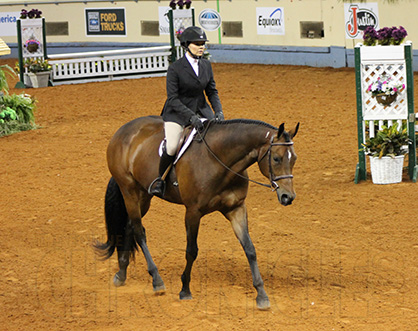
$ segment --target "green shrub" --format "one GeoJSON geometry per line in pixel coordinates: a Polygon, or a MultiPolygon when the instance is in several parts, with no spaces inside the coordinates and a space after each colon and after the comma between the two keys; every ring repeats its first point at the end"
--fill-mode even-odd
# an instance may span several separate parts
{"type": "Polygon", "coordinates": [[[3,107],[8,107],[14,110],[18,116],[19,122],[24,123],[30,123],[35,124],[34,112],[36,108],[36,100],[25,94],[20,94],[18,95],[14,94],[12,95],[4,95],[0,100],[0,106],[2,103],[3,107]]]}
{"type": "Polygon", "coordinates": [[[366,140],[366,142],[361,150],[365,151],[365,154],[380,158],[384,156],[389,156],[393,157],[404,154],[408,151],[403,146],[408,146],[411,142],[408,136],[407,129],[408,128],[404,127],[399,130],[397,129],[398,123],[394,123],[391,127],[383,127],[383,130],[377,131],[376,136],[366,140]]]}
{"type": "Polygon", "coordinates": [[[7,82],[7,78],[6,73],[12,77],[17,75],[16,74],[10,66],[6,65],[0,65],[0,92],[8,93],[9,87],[7,82]]]}
{"type": "Polygon", "coordinates": [[[23,94],[18,95],[15,94],[11,95],[5,95],[0,98],[0,137],[12,134],[21,131],[36,129],[34,112],[36,108],[36,100],[27,95],[23,94]]]}

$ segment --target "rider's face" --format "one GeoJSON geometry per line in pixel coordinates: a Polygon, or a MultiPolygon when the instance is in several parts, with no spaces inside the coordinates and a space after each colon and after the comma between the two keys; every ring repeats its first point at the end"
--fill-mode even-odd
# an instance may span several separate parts
{"type": "Polygon", "coordinates": [[[197,56],[202,56],[204,52],[205,48],[205,42],[201,41],[203,42],[194,42],[189,44],[189,48],[192,54],[196,55],[197,56]]]}

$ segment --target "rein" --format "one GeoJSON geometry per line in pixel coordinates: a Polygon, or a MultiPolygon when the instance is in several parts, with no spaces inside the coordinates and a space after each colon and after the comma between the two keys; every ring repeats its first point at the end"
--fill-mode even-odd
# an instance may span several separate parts
{"type": "MultiPolygon", "coordinates": [[[[274,136],[270,140],[270,145],[268,149],[264,155],[257,161],[260,162],[268,154],[269,168],[270,185],[266,184],[253,180],[238,173],[233,170],[221,161],[211,149],[204,138],[204,134],[203,137],[198,130],[197,132],[200,137],[200,141],[203,141],[207,149],[210,153],[223,167],[237,176],[244,179],[261,186],[267,187],[272,189],[272,191],[276,191],[279,187],[276,181],[282,179],[293,178],[293,175],[285,175],[277,176],[273,178],[273,173],[271,163],[271,148],[274,146],[292,146],[294,142],[273,143],[274,136]]],[[[206,129],[205,133],[208,131],[206,129]]]]}

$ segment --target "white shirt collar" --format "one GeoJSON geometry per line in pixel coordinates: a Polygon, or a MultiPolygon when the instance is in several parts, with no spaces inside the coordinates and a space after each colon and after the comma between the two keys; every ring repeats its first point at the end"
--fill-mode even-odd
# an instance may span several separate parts
{"type": "Polygon", "coordinates": [[[185,55],[186,57],[193,69],[196,74],[196,76],[199,76],[199,69],[198,60],[194,58],[193,58],[187,51],[185,55]]]}

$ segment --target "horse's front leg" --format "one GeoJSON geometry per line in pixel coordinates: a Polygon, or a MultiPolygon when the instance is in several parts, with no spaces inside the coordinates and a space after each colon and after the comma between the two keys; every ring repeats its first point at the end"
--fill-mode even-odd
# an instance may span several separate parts
{"type": "Polygon", "coordinates": [[[201,214],[198,212],[193,212],[188,210],[186,213],[185,221],[187,237],[186,258],[186,266],[184,271],[181,277],[182,283],[182,289],[179,295],[180,299],[183,300],[192,299],[192,295],[190,290],[190,286],[191,272],[193,264],[196,259],[198,254],[198,250],[197,239],[200,222],[201,214]]]}
{"type": "Polygon", "coordinates": [[[236,236],[241,244],[244,250],[248,260],[252,273],[253,285],[257,291],[257,296],[256,301],[258,309],[264,310],[270,308],[270,304],[269,299],[265,291],[264,287],[264,283],[260,274],[258,266],[255,248],[250,237],[248,230],[248,225],[247,212],[245,204],[243,204],[237,208],[225,214],[225,217],[230,221],[236,236]]]}

